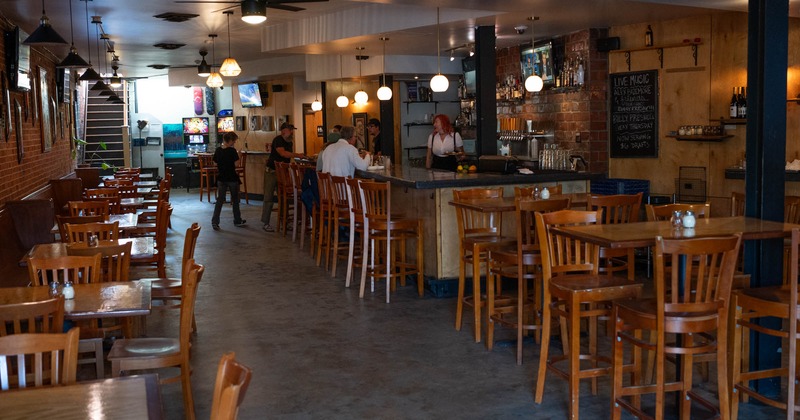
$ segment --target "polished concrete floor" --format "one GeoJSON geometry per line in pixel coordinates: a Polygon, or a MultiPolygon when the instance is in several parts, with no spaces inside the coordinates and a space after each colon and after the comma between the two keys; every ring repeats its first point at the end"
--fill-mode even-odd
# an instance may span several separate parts
{"type": "MultiPolygon", "coordinates": [[[[174,209],[168,247],[168,273],[178,275],[184,230],[195,220],[202,225],[195,259],[206,267],[197,298],[198,331],[192,347],[193,383],[196,412],[199,419],[208,418],[218,359],[224,352],[235,351],[238,360],[253,368],[253,378],[240,412],[242,419],[279,418],[413,419],[426,418],[514,418],[561,419],[567,416],[566,381],[548,374],[545,401],[540,405],[534,404],[533,395],[539,350],[532,342],[525,342],[523,366],[515,364],[515,346],[509,340],[515,333],[498,329],[499,344],[490,352],[472,339],[470,311],[461,332],[453,328],[456,299],[419,298],[413,283],[399,288],[387,305],[382,285],[378,285],[375,293],[359,300],[357,287],[344,288],[344,268],[335,279],[312,262],[307,249],[301,251],[291,238],[264,232],[259,221],[261,202],[242,203],[242,213],[249,225],[234,228],[230,206],[224,206],[219,231],[211,230],[212,203],[199,201],[196,189],[190,194],[176,190],[170,194],[174,209]]],[[[610,409],[608,378],[602,378],[598,394],[592,397],[588,381],[582,385],[580,414],[585,418],[608,418],[610,409]]],[[[181,418],[183,412],[180,384],[162,385],[165,416],[171,419],[181,418]]],[[[177,332],[176,313],[151,314],[148,321],[148,336],[177,332]]],[[[780,413],[749,404],[741,405],[740,419],[775,418],[780,413]]],[[[712,382],[701,387],[715,390],[712,382]]]]}

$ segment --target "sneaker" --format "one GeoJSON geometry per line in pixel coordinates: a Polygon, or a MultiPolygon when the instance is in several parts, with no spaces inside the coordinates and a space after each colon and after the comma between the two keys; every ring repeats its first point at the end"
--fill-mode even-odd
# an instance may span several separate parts
{"type": "Polygon", "coordinates": [[[217,224],[212,224],[213,231],[214,230],[219,231],[220,229],[219,225],[217,224]]]}
{"type": "Polygon", "coordinates": [[[234,223],[234,226],[238,227],[242,227],[246,225],[246,221],[247,220],[243,219],[238,223],[234,223]]]}
{"type": "Polygon", "coordinates": [[[274,232],[275,230],[271,225],[267,224],[266,224],[261,228],[266,232],[274,232]]]}

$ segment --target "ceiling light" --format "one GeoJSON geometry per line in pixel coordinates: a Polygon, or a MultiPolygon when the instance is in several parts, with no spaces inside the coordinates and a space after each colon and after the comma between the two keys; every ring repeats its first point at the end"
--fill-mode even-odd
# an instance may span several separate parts
{"type": "Polygon", "coordinates": [[[122,81],[121,77],[117,74],[118,66],[114,65],[112,66],[113,72],[113,74],[109,81],[109,86],[114,87],[116,88],[121,86],[122,85],[122,81]]]}
{"type": "MultiPolygon", "coordinates": [[[[322,104],[319,100],[317,94],[318,92],[315,88],[315,99],[311,104],[311,110],[315,112],[322,110],[322,104]]],[[[321,81],[320,83],[320,89],[321,87],[321,81]]]]}
{"type": "MultiPolygon", "coordinates": [[[[536,74],[534,68],[531,68],[532,74],[528,77],[526,79],[524,84],[525,88],[528,92],[538,92],[542,90],[544,84],[542,78],[536,74]]],[[[528,18],[531,22],[530,28],[531,30],[532,43],[531,48],[533,49],[535,45],[534,31],[533,29],[535,21],[539,19],[535,15],[528,18]]]]}
{"type": "Polygon", "coordinates": [[[340,54],[340,82],[341,94],[336,100],[336,105],[341,108],[346,108],[349,104],[349,100],[345,95],[344,97],[343,88],[343,82],[342,61],[342,57],[340,54]]]}
{"type": "Polygon", "coordinates": [[[382,101],[389,100],[392,98],[393,94],[392,90],[386,84],[385,66],[386,46],[386,41],[390,38],[382,37],[380,38],[383,42],[383,60],[382,58],[383,81],[382,86],[378,89],[377,94],[378,99],[382,101]]]}
{"type": "Polygon", "coordinates": [[[231,11],[225,11],[224,14],[227,15],[228,45],[228,56],[223,62],[221,66],[219,71],[223,76],[230,77],[234,77],[239,75],[242,71],[236,60],[231,56],[230,38],[230,23],[229,21],[230,15],[234,13],[231,11]]]}
{"type": "Polygon", "coordinates": [[[430,87],[433,92],[443,92],[447,90],[449,86],[449,81],[445,76],[441,74],[440,61],[440,20],[439,9],[437,6],[437,61],[438,73],[431,79],[430,83],[430,87]]]}
{"type": "Polygon", "coordinates": [[[469,51],[469,55],[470,57],[474,56],[475,52],[474,46],[471,46],[469,51]]]}
{"type": "Polygon", "coordinates": [[[245,0],[241,2],[242,20],[250,24],[258,24],[267,20],[266,11],[266,2],[262,2],[257,0],[245,0]]]}
{"type": "Polygon", "coordinates": [[[101,81],[102,77],[91,67],[88,67],[84,72],[79,78],[79,80],[84,81],[101,81]]]}
{"type": "Polygon", "coordinates": [[[108,86],[101,80],[95,83],[89,90],[92,91],[100,91],[107,90],[108,86]]]}
{"type": "Polygon", "coordinates": [[[207,50],[200,50],[201,61],[197,68],[197,73],[199,77],[208,77],[211,72],[211,68],[207,62],[206,63],[205,57],[207,54],[207,50]]]}
{"type": "MultiPolygon", "coordinates": [[[[361,55],[357,55],[356,58],[359,63],[359,90],[355,93],[354,98],[356,104],[361,105],[366,105],[368,101],[368,94],[363,90],[362,83],[362,66],[361,62],[368,57],[361,55]]],[[[362,51],[365,47],[356,47],[357,50],[362,51]]]]}
{"type": "Polygon", "coordinates": [[[451,49],[450,54],[450,60],[451,62],[455,60],[454,53],[451,49]]]}
{"type": "Polygon", "coordinates": [[[86,14],[87,36],[87,52],[89,60],[87,69],[79,78],[79,80],[84,81],[97,81],[102,79],[98,73],[92,68],[91,55],[91,50],[89,32],[89,23],[88,4],[88,0],[84,0],[86,5],[86,14]]]}
{"type": "Polygon", "coordinates": [[[76,69],[85,68],[90,65],[81,57],[79,55],[74,45],[74,38],[73,17],[71,3],[72,0],[69,0],[70,19],[71,39],[71,45],[70,50],[68,54],[56,67],[61,68],[76,69]]]}
{"type": "Polygon", "coordinates": [[[346,96],[342,95],[343,96],[339,96],[336,100],[336,105],[341,108],[344,108],[348,106],[349,104],[349,100],[346,96]]]}
{"type": "Polygon", "coordinates": [[[44,0],[42,0],[42,16],[40,20],[40,25],[35,29],[33,33],[24,40],[23,44],[27,45],[56,46],[68,43],[53,29],[45,12],[44,0]]]}
{"type": "MultiPolygon", "coordinates": [[[[217,88],[223,86],[223,81],[221,76],[219,72],[214,71],[213,66],[211,68],[211,72],[206,81],[207,86],[214,88],[217,88]]],[[[212,63],[215,62],[215,41],[214,41],[217,36],[216,34],[210,34],[209,36],[212,40],[212,63]]]]}

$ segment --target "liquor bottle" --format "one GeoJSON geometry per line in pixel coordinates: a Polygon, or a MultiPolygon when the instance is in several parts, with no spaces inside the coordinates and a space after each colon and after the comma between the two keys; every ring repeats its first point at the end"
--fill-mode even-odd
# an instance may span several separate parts
{"type": "Polygon", "coordinates": [[[738,111],[741,119],[742,118],[746,118],[747,116],[747,109],[746,92],[746,88],[742,86],[741,91],[741,99],[738,106],[738,111]]]}
{"type": "Polygon", "coordinates": [[[578,61],[578,65],[576,73],[577,85],[578,87],[582,87],[584,83],[585,79],[585,72],[583,64],[583,60],[578,61]]]}
{"type": "Polygon", "coordinates": [[[650,25],[648,25],[647,30],[645,34],[645,46],[648,47],[652,47],[653,45],[653,32],[650,25]]]}
{"type": "Polygon", "coordinates": [[[738,100],[736,92],[736,87],[734,87],[732,97],[730,102],[730,106],[729,117],[732,118],[738,118],[739,114],[738,113],[738,100]]]}

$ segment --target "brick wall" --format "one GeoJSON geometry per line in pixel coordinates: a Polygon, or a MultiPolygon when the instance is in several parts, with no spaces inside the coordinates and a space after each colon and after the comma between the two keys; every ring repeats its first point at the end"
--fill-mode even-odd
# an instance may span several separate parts
{"type": "MultiPolygon", "coordinates": [[[[34,106],[40,102],[34,97],[41,94],[38,88],[40,68],[45,70],[50,97],[57,101],[55,58],[49,52],[33,47],[31,51],[31,68],[34,76],[32,83],[37,82],[37,88],[29,92],[10,91],[9,96],[12,107],[18,101],[21,106],[21,120],[24,157],[20,164],[17,159],[17,135],[16,130],[7,138],[0,140],[0,208],[6,201],[19,199],[47,184],[49,179],[64,177],[72,171],[73,164],[70,154],[70,129],[66,121],[70,121],[67,104],[57,103],[58,115],[64,119],[63,133],[58,119],[56,119],[56,136],[49,151],[43,151],[41,131],[41,110],[35,113],[40,117],[34,121],[34,106]],[[26,109],[28,118],[24,119],[26,109]]],[[[6,75],[6,69],[4,45],[0,41],[0,68],[6,75]]],[[[6,112],[6,94],[0,95],[0,111],[6,112]]],[[[12,108],[11,117],[12,128],[16,126],[12,108]]],[[[4,26],[2,30],[7,30],[9,26],[4,26]]]]}
{"type": "MultiPolygon", "coordinates": [[[[534,128],[543,128],[552,129],[555,141],[561,148],[570,149],[575,153],[583,155],[589,164],[592,172],[608,172],[607,90],[608,82],[608,54],[596,51],[596,40],[607,36],[607,29],[589,29],[566,35],[554,41],[554,48],[562,44],[566,57],[580,55],[584,58],[585,72],[585,84],[583,88],[546,88],[538,93],[526,93],[523,102],[498,102],[498,118],[514,117],[533,121],[534,128]],[[575,141],[579,133],[581,142],[575,141]]],[[[521,79],[520,49],[519,46],[497,50],[497,80],[503,80],[509,75],[521,79]]]]}

